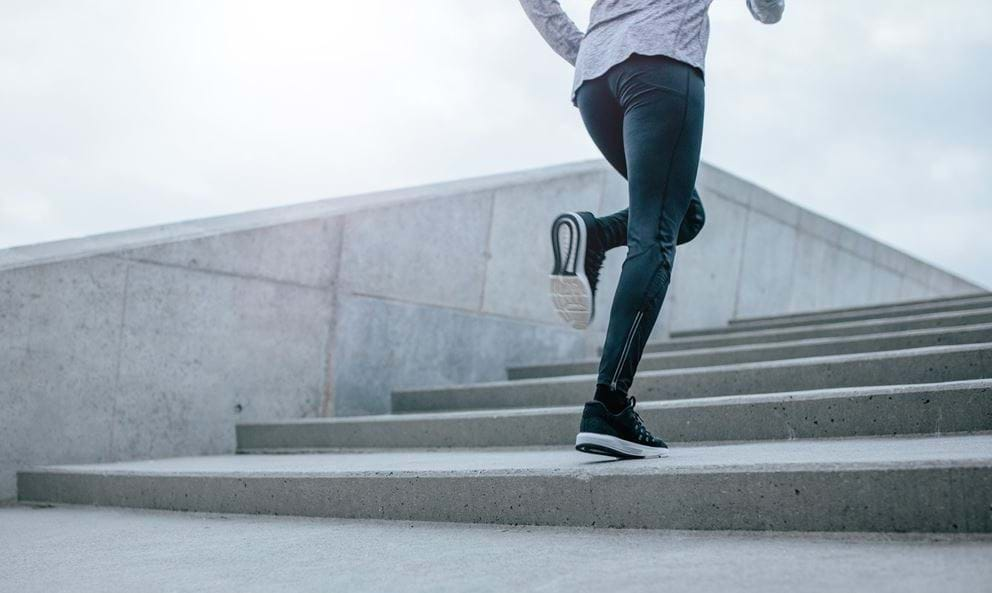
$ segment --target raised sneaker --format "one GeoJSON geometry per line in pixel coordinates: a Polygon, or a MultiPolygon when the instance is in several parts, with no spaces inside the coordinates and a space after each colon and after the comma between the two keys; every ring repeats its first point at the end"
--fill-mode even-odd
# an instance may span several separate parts
{"type": "Polygon", "coordinates": [[[629,396],[626,408],[616,414],[612,414],[603,403],[596,401],[586,403],[583,412],[575,446],[580,452],[630,459],[635,458],[664,457],[668,455],[668,448],[665,442],[655,437],[646,429],[642,420],[634,408],[637,399],[629,396]]]}
{"type": "Polygon", "coordinates": [[[597,236],[591,236],[590,230],[595,228],[596,222],[595,216],[588,212],[569,212],[559,215],[554,221],[551,228],[551,237],[554,256],[554,266],[550,276],[550,289],[553,304],[559,315],[576,329],[585,329],[592,321],[595,311],[595,294],[599,274],[605,258],[605,253],[597,236]]]}

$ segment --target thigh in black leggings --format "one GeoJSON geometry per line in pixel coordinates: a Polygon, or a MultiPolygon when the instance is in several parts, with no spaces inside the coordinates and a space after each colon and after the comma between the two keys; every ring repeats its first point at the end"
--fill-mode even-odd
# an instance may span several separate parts
{"type": "Polygon", "coordinates": [[[600,77],[585,81],[577,91],[576,100],[584,123],[594,142],[611,164],[628,178],[629,212],[601,219],[603,234],[617,236],[620,216],[625,216],[627,253],[613,303],[597,382],[625,394],[630,387],[645,344],[656,321],[670,281],[679,230],[693,194],[700,153],[704,105],[704,84],[700,71],[686,64],[664,56],[643,56],[635,54],[600,77]]]}

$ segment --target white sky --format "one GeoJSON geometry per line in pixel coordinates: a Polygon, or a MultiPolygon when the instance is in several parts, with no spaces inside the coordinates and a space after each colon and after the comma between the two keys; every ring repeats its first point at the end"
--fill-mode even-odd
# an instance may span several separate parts
{"type": "MultiPolygon", "coordinates": [[[[598,157],[568,99],[572,69],[546,46],[514,0],[0,0],[0,247],[30,243],[362,192],[598,157]]],[[[992,77],[992,3],[987,0],[789,0],[783,22],[770,28],[752,21],[742,0],[716,0],[711,10],[712,30],[708,64],[704,159],[856,229],[988,286],[992,286],[992,77]]],[[[564,0],[567,11],[584,28],[591,0],[564,0]]]]}

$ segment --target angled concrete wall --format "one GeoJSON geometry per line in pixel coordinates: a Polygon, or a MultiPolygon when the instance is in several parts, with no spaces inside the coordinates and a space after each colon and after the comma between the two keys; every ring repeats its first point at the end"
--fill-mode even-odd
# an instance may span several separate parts
{"type": "MultiPolygon", "coordinates": [[[[575,332],[557,321],[546,293],[551,258],[546,229],[556,213],[569,209],[612,210],[624,206],[626,182],[598,161],[337,199],[282,208],[0,251],[0,499],[14,497],[14,469],[35,464],[87,462],[233,451],[235,421],[388,412],[391,389],[504,379],[506,366],[587,356],[602,342],[605,314],[586,332],[575,332]]],[[[709,220],[698,240],[680,250],[670,298],[655,334],[661,339],[668,330],[721,324],[733,317],[975,292],[978,287],[799,208],[712,167],[704,166],[699,181],[709,220]]],[[[619,250],[609,256],[598,308],[607,312],[623,255],[619,250]]]]}
{"type": "MultiPolygon", "coordinates": [[[[980,287],[807,210],[709,165],[701,168],[698,184],[707,212],[707,224],[697,240],[679,249],[663,329],[672,331],[724,324],[730,318],[771,315],[985,291],[980,287]]],[[[621,204],[626,196],[626,185],[614,178],[616,202],[621,204]]]]}

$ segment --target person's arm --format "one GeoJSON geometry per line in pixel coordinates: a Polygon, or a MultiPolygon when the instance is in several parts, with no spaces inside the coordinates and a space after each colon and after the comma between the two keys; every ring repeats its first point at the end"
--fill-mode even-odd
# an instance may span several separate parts
{"type": "Polygon", "coordinates": [[[764,24],[773,24],[778,22],[782,17],[784,10],[785,0],[747,0],[747,4],[750,11],[754,18],[764,24]]]}
{"type": "Polygon", "coordinates": [[[583,34],[563,10],[557,0],[520,0],[521,5],[529,18],[538,31],[555,52],[574,66],[582,39],[583,34]]]}

